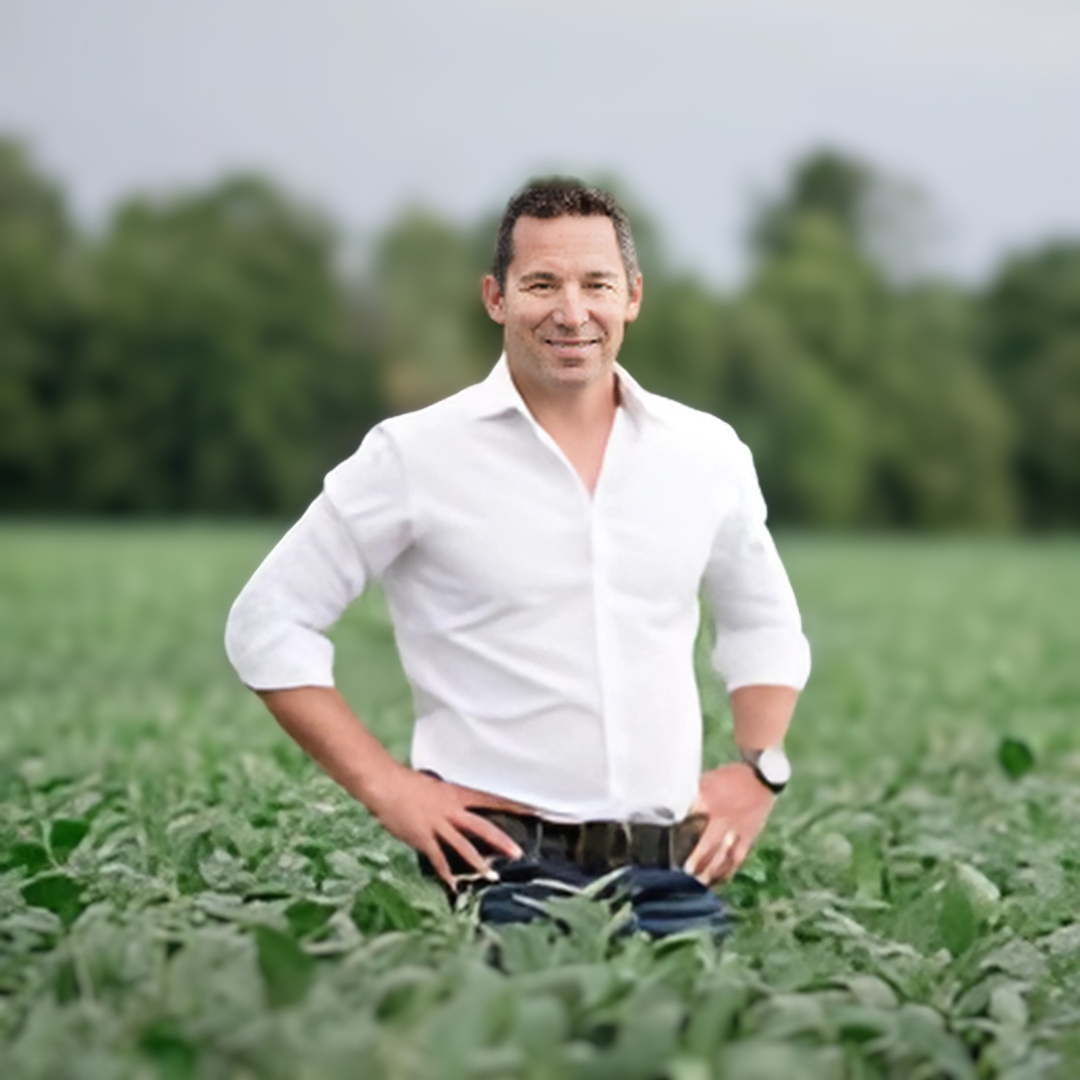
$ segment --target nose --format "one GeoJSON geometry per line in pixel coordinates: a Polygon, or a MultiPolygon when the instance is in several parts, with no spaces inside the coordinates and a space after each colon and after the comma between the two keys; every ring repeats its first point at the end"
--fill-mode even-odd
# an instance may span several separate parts
{"type": "Polygon", "coordinates": [[[554,316],[556,320],[560,325],[570,328],[577,328],[583,325],[588,319],[588,314],[584,296],[580,288],[574,283],[569,283],[561,290],[560,301],[554,316]]]}

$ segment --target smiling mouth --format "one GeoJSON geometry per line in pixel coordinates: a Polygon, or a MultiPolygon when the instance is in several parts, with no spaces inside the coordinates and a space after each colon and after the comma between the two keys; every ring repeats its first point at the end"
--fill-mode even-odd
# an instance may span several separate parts
{"type": "Polygon", "coordinates": [[[544,339],[547,344],[558,348],[583,349],[599,343],[599,339],[577,339],[573,340],[557,339],[544,339]]]}

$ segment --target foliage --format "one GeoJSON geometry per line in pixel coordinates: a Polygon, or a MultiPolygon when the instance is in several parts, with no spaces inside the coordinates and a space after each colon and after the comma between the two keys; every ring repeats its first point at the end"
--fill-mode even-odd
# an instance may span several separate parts
{"type": "MultiPolygon", "coordinates": [[[[326,470],[352,450],[369,426],[385,415],[426,405],[484,377],[500,348],[500,329],[486,318],[477,284],[490,262],[496,219],[461,227],[416,206],[405,210],[357,254],[328,219],[263,178],[232,175],[199,190],[126,200],[97,236],[73,228],[56,185],[37,171],[23,146],[0,139],[0,501],[7,510],[115,513],[298,513],[315,493],[326,470]]],[[[796,163],[782,192],[761,207],[751,229],[752,271],[728,296],[670,267],[656,226],[623,195],[632,212],[647,286],[642,314],[626,337],[621,359],[645,386],[730,420],[754,452],[773,521],[805,525],[1005,529],[1014,525],[1073,526],[1080,520],[1080,247],[1062,240],[1006,262],[984,294],[926,276],[918,249],[928,230],[929,204],[912,186],[850,155],[823,149],[796,163]]]]}
{"type": "Polygon", "coordinates": [[[202,192],[162,199],[133,198],[118,209],[103,238],[76,245],[47,182],[33,174],[15,148],[0,144],[0,277],[0,422],[0,476],[0,491],[8,508],[157,513],[197,510],[217,512],[296,512],[311,498],[313,480],[353,448],[379,414],[374,367],[351,321],[350,303],[335,268],[337,240],[328,223],[257,177],[232,177],[202,192]]]}
{"type": "Polygon", "coordinates": [[[986,299],[986,350],[990,367],[1017,417],[1019,433],[1014,465],[1030,523],[1074,526],[1080,522],[1080,241],[1054,243],[1009,260],[993,282],[986,299]]]}
{"type": "Polygon", "coordinates": [[[48,506],[55,487],[58,462],[49,416],[52,405],[62,393],[65,376],[64,359],[74,330],[69,278],[73,236],[62,197],[56,186],[34,173],[20,144],[0,139],[0,499],[26,506],[48,506]]]}
{"type": "MultiPolygon", "coordinates": [[[[1080,1061],[1080,842],[1077,649],[1080,633],[1071,601],[1080,586],[1080,556],[1074,543],[786,539],[783,545],[815,650],[815,672],[789,743],[797,773],[751,861],[725,892],[740,917],[735,935],[721,947],[695,935],[657,943],[620,935],[617,914],[584,902],[563,903],[564,934],[539,925],[478,932],[467,912],[454,916],[410,856],[300,754],[226,668],[219,642],[227,604],[274,537],[260,529],[6,528],[0,532],[0,1073],[6,1078],[220,1077],[579,1078],[1000,1078],[1074,1076],[1080,1061]]],[[[382,598],[367,594],[335,631],[342,687],[398,755],[406,750],[412,710],[382,598]]],[[[730,753],[722,691],[702,670],[709,762],[730,753]]]]}
{"type": "Polygon", "coordinates": [[[385,324],[381,353],[382,384],[388,409],[397,412],[425,406],[485,377],[501,347],[501,329],[491,322],[479,301],[479,280],[490,262],[495,230],[483,226],[470,234],[417,209],[407,212],[381,236],[375,254],[374,281],[385,324]]]}
{"type": "Polygon", "coordinates": [[[136,199],[119,209],[108,237],[87,259],[89,331],[77,386],[68,386],[73,417],[67,427],[79,435],[75,485],[90,505],[106,509],[164,512],[194,507],[220,512],[292,510],[308,501],[312,476],[351,448],[374,415],[365,395],[365,366],[347,340],[342,298],[333,274],[334,240],[329,227],[260,180],[236,177],[202,194],[157,203],[136,199]]]}

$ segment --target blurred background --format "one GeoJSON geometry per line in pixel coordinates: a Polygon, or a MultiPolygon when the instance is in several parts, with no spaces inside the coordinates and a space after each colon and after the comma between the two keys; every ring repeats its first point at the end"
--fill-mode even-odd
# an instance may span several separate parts
{"type": "Polygon", "coordinates": [[[317,492],[322,477],[381,417],[429,403],[483,377],[498,355],[500,336],[477,299],[502,203],[530,174],[571,173],[612,188],[631,212],[647,282],[643,315],[628,334],[621,359],[647,387],[724,417],[753,449],[774,524],[799,526],[992,530],[1076,528],[1080,515],[1080,8],[1070,0],[915,0],[884,6],[849,0],[666,0],[550,0],[542,6],[509,0],[185,0],[0,0],[0,510],[9,515],[296,515],[317,492]]]}

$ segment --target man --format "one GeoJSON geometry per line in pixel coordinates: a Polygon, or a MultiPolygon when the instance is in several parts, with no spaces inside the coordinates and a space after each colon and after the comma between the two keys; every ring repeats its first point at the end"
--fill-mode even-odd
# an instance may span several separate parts
{"type": "Polygon", "coordinates": [[[720,928],[723,906],[705,887],[728,878],[745,858],[788,775],[781,745],[810,664],[795,599],[768,532],[750,453],[723,421],[643,391],[616,362],[626,325],[638,316],[644,292],[628,220],[610,195],[571,180],[532,183],[511,199],[500,227],[494,265],[480,287],[487,312],[504,330],[505,353],[487,380],[429,408],[388,420],[370,432],[355,455],[327,474],[323,492],[252,577],[231,611],[225,640],[230,660],[289,734],[392,833],[412,846],[451,889],[465,874],[491,881],[480,912],[494,919],[530,918],[539,899],[621,867],[641,926],[659,934],[695,922],[720,928]],[[393,760],[333,687],[332,647],[323,633],[370,581],[384,588],[417,711],[410,767],[393,760]],[[741,761],[701,774],[701,714],[691,662],[702,593],[717,624],[714,664],[729,689],[741,761]]]}

